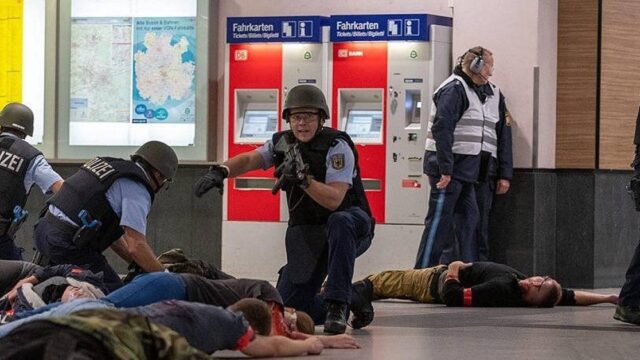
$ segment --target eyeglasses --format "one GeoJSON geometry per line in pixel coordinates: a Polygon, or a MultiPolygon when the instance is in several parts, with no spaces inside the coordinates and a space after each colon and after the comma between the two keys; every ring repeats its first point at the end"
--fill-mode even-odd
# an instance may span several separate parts
{"type": "Polygon", "coordinates": [[[309,123],[316,120],[320,113],[316,112],[300,112],[298,113],[290,114],[288,118],[290,122],[305,123],[309,123]]]}

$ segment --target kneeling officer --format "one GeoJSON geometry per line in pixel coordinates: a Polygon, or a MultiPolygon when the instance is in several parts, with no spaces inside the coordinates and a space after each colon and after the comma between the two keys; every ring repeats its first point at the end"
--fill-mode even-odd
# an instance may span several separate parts
{"type": "Polygon", "coordinates": [[[286,192],[289,211],[289,219],[285,240],[287,256],[287,263],[280,271],[277,287],[286,305],[308,312],[317,324],[324,322],[324,331],[330,333],[344,333],[346,328],[347,307],[351,299],[351,283],[355,259],[369,247],[373,236],[373,220],[360,175],[356,147],[347,133],[323,126],[330,113],[324,95],[320,89],[311,85],[298,85],[290,90],[284,103],[282,116],[289,124],[291,129],[275,133],[271,139],[258,149],[238,155],[214,167],[195,184],[195,196],[201,196],[215,186],[222,191],[224,177],[235,177],[252,170],[274,168],[277,181],[274,192],[281,188],[286,192]],[[317,296],[327,276],[322,299],[317,296]]]}
{"type": "Polygon", "coordinates": [[[62,186],[63,180],[51,167],[45,159],[41,152],[24,140],[27,136],[33,136],[33,127],[34,117],[32,111],[25,105],[18,103],[10,103],[4,107],[0,114],[0,259],[7,260],[22,260],[21,251],[14,243],[14,237],[20,226],[26,219],[27,214],[24,207],[31,189],[34,184],[38,185],[44,194],[55,192],[62,186]]]}
{"type": "Polygon", "coordinates": [[[47,210],[37,224],[35,231],[35,243],[44,260],[42,265],[73,264],[86,266],[95,273],[103,271],[105,284],[110,291],[118,287],[122,284],[118,275],[108,263],[102,253],[106,248],[111,247],[121,258],[130,263],[134,262],[147,272],[162,271],[163,267],[158,261],[145,236],[147,216],[155,195],[175,174],[178,164],[177,156],[171,147],[159,141],[151,141],[142,145],[131,157],[131,161],[107,157],[98,157],[86,163],[73,175],[67,179],[59,192],[49,200],[47,210]]]}

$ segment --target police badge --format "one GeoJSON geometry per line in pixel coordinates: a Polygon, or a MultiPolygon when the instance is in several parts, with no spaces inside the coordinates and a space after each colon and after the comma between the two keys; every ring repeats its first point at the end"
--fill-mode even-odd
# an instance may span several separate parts
{"type": "Polygon", "coordinates": [[[332,168],[336,170],[340,170],[344,168],[345,164],[345,155],[342,153],[338,154],[335,154],[331,156],[331,162],[332,168]]]}

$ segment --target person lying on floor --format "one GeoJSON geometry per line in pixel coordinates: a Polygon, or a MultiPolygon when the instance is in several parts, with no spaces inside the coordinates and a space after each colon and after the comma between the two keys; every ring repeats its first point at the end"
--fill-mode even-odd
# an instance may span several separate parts
{"type": "MultiPolygon", "coordinates": [[[[271,320],[270,310],[265,302],[255,299],[243,299],[225,309],[211,305],[175,300],[169,300],[132,308],[120,309],[124,312],[148,316],[153,321],[157,321],[173,329],[185,337],[190,344],[207,353],[223,349],[235,349],[232,347],[244,332],[236,331],[240,324],[238,313],[231,317],[231,313],[242,312],[242,317],[246,319],[255,333],[261,336],[269,336],[271,329],[271,320]]],[[[86,298],[71,301],[49,309],[43,312],[0,326],[0,339],[23,325],[34,322],[69,315],[83,314],[83,310],[116,309],[113,304],[103,300],[86,298]]],[[[359,346],[351,336],[343,334],[338,336],[323,336],[313,337],[320,341],[325,348],[358,348],[359,346]]],[[[296,339],[309,339],[310,335],[298,333],[294,327],[291,338],[296,339]]],[[[282,336],[273,336],[279,338],[282,336]]]]}
{"type": "MultiPolygon", "coordinates": [[[[128,309],[115,309],[98,300],[80,299],[51,310],[54,314],[43,314],[0,327],[3,331],[0,346],[4,350],[2,359],[43,359],[46,353],[54,350],[57,356],[68,358],[82,355],[86,358],[99,359],[206,359],[209,354],[218,350],[237,350],[247,355],[259,357],[290,356],[309,354],[319,354],[325,346],[319,337],[307,337],[303,340],[294,340],[279,336],[266,336],[271,327],[270,311],[265,302],[255,299],[243,299],[226,310],[219,307],[203,304],[172,300],[128,309]],[[77,310],[70,314],[62,310],[69,310],[72,304],[77,310]]],[[[331,337],[343,348],[355,349],[360,347],[348,334],[340,337],[331,337]]]]}
{"type": "Polygon", "coordinates": [[[459,260],[447,265],[441,265],[429,268],[404,270],[390,270],[371,275],[353,284],[354,292],[351,311],[355,314],[351,325],[357,329],[369,325],[373,319],[374,313],[371,301],[380,299],[393,298],[407,299],[423,303],[444,304],[448,306],[483,307],[552,307],[557,305],[572,306],[583,306],[604,303],[617,304],[618,297],[614,294],[603,294],[562,288],[558,282],[549,276],[538,276],[528,277],[518,270],[503,264],[487,262],[464,263],[459,260]]]}
{"type": "Polygon", "coordinates": [[[35,309],[50,303],[60,301],[64,296],[65,300],[79,296],[81,297],[102,298],[107,291],[102,278],[102,273],[97,274],[74,265],[60,265],[48,267],[43,267],[24,261],[18,261],[0,260],[0,286],[5,293],[0,299],[0,307],[3,315],[35,309]],[[67,288],[71,289],[65,294],[67,288]]]}

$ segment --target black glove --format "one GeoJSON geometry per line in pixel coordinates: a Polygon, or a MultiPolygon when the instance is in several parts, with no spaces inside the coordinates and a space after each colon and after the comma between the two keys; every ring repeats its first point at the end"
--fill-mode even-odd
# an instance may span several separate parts
{"type": "Polygon", "coordinates": [[[219,192],[222,196],[224,189],[224,185],[223,180],[228,176],[228,172],[226,168],[222,166],[218,165],[212,165],[207,174],[200,178],[195,184],[193,190],[194,196],[200,197],[212,188],[216,186],[219,190],[219,192]]]}
{"type": "Polygon", "coordinates": [[[636,210],[636,211],[640,211],[640,176],[636,174],[630,181],[628,186],[627,184],[627,190],[632,198],[634,202],[636,210]]]}
{"type": "Polygon", "coordinates": [[[305,164],[303,168],[298,170],[295,162],[284,162],[277,168],[275,172],[275,176],[282,179],[280,185],[280,189],[287,191],[291,189],[296,186],[300,186],[302,189],[306,189],[309,185],[309,167],[305,164]]]}

